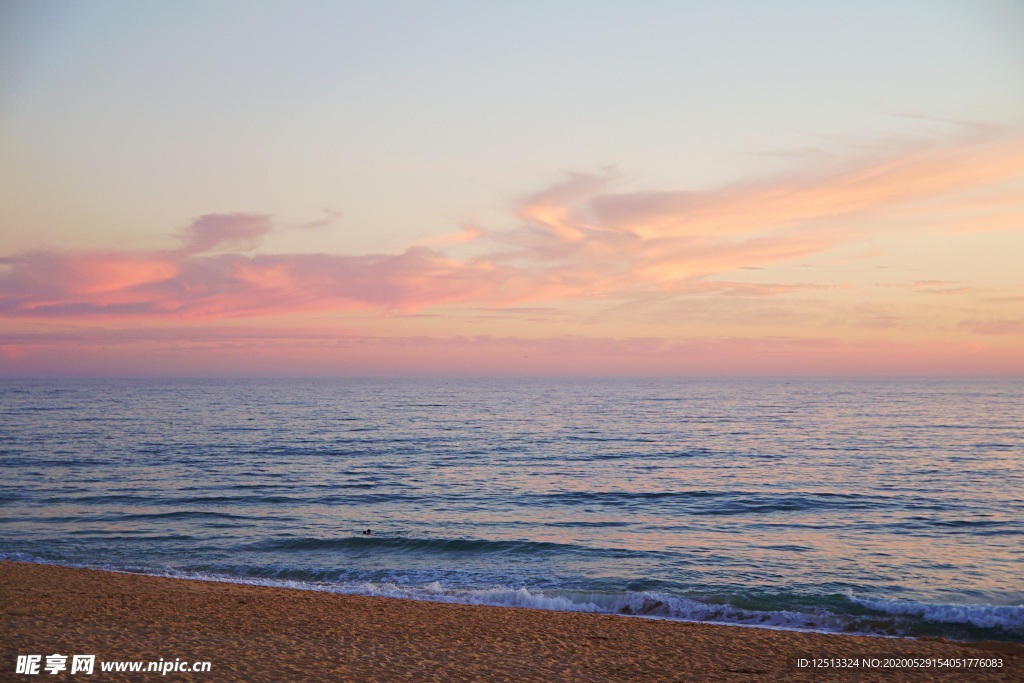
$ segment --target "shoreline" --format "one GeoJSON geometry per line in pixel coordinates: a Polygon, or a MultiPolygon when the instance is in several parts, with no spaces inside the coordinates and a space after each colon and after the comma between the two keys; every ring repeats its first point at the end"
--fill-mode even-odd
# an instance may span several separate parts
{"type": "MultiPolygon", "coordinates": [[[[1024,645],[1005,642],[968,643],[935,639],[883,638],[616,615],[437,602],[157,576],[0,560],[0,680],[33,680],[14,674],[17,655],[84,654],[95,654],[98,661],[209,660],[211,672],[166,674],[169,680],[223,681],[391,681],[395,680],[622,681],[736,680],[997,681],[1024,680],[1024,645]],[[799,668],[800,658],[866,662],[884,658],[931,660],[1002,660],[1002,668],[799,668]]],[[[138,680],[148,674],[120,674],[96,671],[97,680],[138,680]]],[[[46,679],[83,680],[66,672],[46,679]]]]}
{"type": "MultiPolygon", "coordinates": [[[[540,593],[529,594],[524,602],[514,589],[502,590],[502,597],[507,598],[509,593],[516,594],[516,600],[490,600],[483,598],[470,599],[473,593],[488,594],[489,590],[476,590],[472,589],[432,592],[414,587],[394,587],[394,591],[373,592],[360,589],[351,590],[351,585],[313,580],[289,579],[270,577],[247,577],[174,571],[163,572],[149,568],[120,568],[100,565],[72,564],[28,557],[0,556],[0,563],[6,562],[58,567],[187,581],[221,583],[262,588],[295,590],[349,596],[374,597],[449,605],[471,605],[612,616],[744,628],[750,628],[802,633],[842,635],[884,639],[935,640],[968,644],[990,642],[1017,644],[1024,650],[1024,641],[981,636],[968,638],[939,633],[892,633],[857,630],[853,623],[843,629],[813,625],[805,621],[804,626],[793,623],[775,623],[769,619],[748,621],[668,615],[644,605],[635,612],[629,606],[617,612],[586,602],[566,602],[570,607],[548,606],[543,603],[552,599],[540,593]]],[[[660,607],[659,596],[653,596],[649,601],[655,601],[653,607],[660,607]]],[[[985,604],[976,606],[1001,609],[997,606],[985,604]]],[[[939,607],[956,607],[953,605],[935,605],[939,607]]],[[[838,619],[843,615],[832,615],[838,619]]]]}

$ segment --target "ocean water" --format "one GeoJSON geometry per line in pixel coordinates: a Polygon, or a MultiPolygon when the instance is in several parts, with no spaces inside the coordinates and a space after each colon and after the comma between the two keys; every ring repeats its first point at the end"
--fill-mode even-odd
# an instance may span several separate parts
{"type": "Polygon", "coordinates": [[[0,558],[366,594],[883,635],[1024,640],[1024,382],[1014,381],[266,380],[9,380],[0,382],[0,558]]]}

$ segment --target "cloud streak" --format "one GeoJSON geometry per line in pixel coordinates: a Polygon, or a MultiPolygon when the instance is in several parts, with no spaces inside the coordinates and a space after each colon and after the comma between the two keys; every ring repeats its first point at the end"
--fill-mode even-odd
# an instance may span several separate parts
{"type": "Polygon", "coordinates": [[[527,226],[506,237],[507,242],[521,247],[520,259],[578,269],[594,279],[619,274],[619,279],[669,289],[687,289],[693,281],[742,268],[765,266],[810,256],[871,234],[873,221],[886,216],[935,216],[935,203],[956,200],[965,211],[975,210],[972,226],[975,230],[1006,228],[1005,214],[993,217],[981,211],[993,203],[993,192],[1000,198],[999,207],[1017,209],[1016,215],[1024,220],[1024,138],[988,135],[954,144],[921,146],[887,158],[872,158],[788,176],[738,184],[714,190],[613,193],[607,189],[615,177],[577,175],[524,201],[517,212],[527,226]]]}
{"type": "Polygon", "coordinates": [[[0,334],[0,357],[17,363],[19,374],[31,374],[246,376],[324,376],[337,375],[450,376],[462,374],[596,376],[762,376],[829,375],[855,377],[870,375],[935,376],[1001,376],[1024,373],[1024,360],[1014,346],[943,341],[921,348],[918,344],[877,339],[851,340],[781,336],[762,338],[736,337],[687,338],[582,336],[568,335],[537,338],[486,335],[441,337],[425,335],[381,336],[312,329],[247,328],[185,329],[176,334],[165,329],[67,332],[28,334],[0,334]]]}
{"type": "MultiPolygon", "coordinates": [[[[614,192],[615,174],[575,174],[513,206],[514,228],[490,231],[476,225],[415,244],[399,254],[338,255],[319,253],[259,254],[260,241],[275,229],[271,216],[249,213],[202,215],[177,235],[182,246],[165,251],[29,252],[0,258],[0,317],[216,319],[334,311],[374,310],[389,314],[407,314],[438,306],[504,306],[568,299],[639,299],[652,294],[677,296],[721,292],[768,295],[800,288],[793,285],[757,285],[729,281],[729,274],[803,259],[864,238],[880,217],[931,215],[935,205],[955,199],[960,207],[1000,205],[1024,211],[1023,201],[1008,199],[1024,182],[1024,137],[1003,136],[916,147],[903,153],[702,191],[614,192]],[[455,251],[474,252],[476,256],[454,256],[455,251]]],[[[973,229],[985,229],[983,211],[976,218],[973,229]]]]}

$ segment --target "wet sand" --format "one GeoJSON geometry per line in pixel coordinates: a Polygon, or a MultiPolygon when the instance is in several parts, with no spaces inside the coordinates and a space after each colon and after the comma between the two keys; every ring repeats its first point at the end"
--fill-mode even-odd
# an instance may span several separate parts
{"type": "Polygon", "coordinates": [[[966,644],[933,640],[887,639],[676,622],[626,617],[485,606],[455,605],[135,575],[0,561],[0,680],[320,681],[1024,681],[1024,646],[1008,643],[966,644]],[[887,658],[1002,659],[1002,669],[800,669],[798,658],[887,658]],[[95,674],[15,675],[16,655],[47,654],[97,654],[95,674]],[[100,661],[155,660],[211,661],[210,673],[122,674],[100,672],[100,661]]]}

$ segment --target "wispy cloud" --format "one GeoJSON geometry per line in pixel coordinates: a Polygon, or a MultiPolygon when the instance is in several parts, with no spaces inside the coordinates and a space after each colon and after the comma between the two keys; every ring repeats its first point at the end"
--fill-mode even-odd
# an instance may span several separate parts
{"type": "MultiPolygon", "coordinates": [[[[618,275],[630,282],[643,282],[664,288],[685,287],[694,280],[739,269],[775,264],[809,256],[864,237],[878,229],[871,224],[889,214],[930,216],[930,230],[943,228],[942,220],[934,220],[934,202],[955,200],[963,207],[983,208],[993,203],[993,190],[1002,190],[1000,207],[1010,203],[1024,213],[1020,192],[1024,190],[1024,139],[1000,133],[944,145],[919,145],[887,157],[865,159],[707,191],[608,192],[614,176],[573,176],[564,183],[525,200],[516,212],[528,225],[505,240],[522,247],[521,257],[582,270],[592,276],[618,275]],[[1015,201],[1007,196],[1007,184],[1017,191],[1015,201]]],[[[973,216],[973,229],[984,229],[987,220],[996,230],[1005,228],[1005,217],[973,216]]],[[[955,215],[957,228],[964,216],[955,215]]]]}
{"type": "Polygon", "coordinates": [[[351,310],[374,308],[386,311],[407,312],[441,304],[500,298],[497,291],[511,279],[508,269],[481,261],[457,261],[425,248],[411,248],[399,255],[338,256],[325,254],[249,255],[234,253],[199,255],[187,252],[167,252],[148,254],[104,253],[74,254],[32,253],[10,258],[14,271],[0,278],[0,314],[69,317],[98,315],[108,317],[157,315],[190,318],[205,318],[272,315],[334,309],[351,310]]]}
{"type": "Polygon", "coordinates": [[[985,335],[1012,335],[1019,334],[1024,331],[1024,318],[1017,319],[975,320],[974,319],[962,321],[959,326],[976,334],[985,335]]]}
{"type": "Polygon", "coordinates": [[[1001,376],[1024,373],[1024,358],[1012,347],[945,340],[926,345],[886,340],[846,340],[830,337],[809,339],[796,336],[702,338],[641,336],[622,337],[563,335],[537,338],[491,335],[420,335],[386,336],[308,329],[264,329],[248,326],[223,329],[182,329],[178,335],[161,329],[105,330],[27,334],[0,334],[0,357],[17,363],[16,372],[27,374],[158,375],[162,374],[320,376],[341,374],[453,376],[459,374],[519,375],[656,376],[683,374],[691,376],[896,375],[1001,376]]]}
{"type": "Polygon", "coordinates": [[[256,248],[273,227],[269,216],[260,214],[238,213],[229,214],[209,214],[201,216],[191,223],[179,236],[183,244],[182,253],[189,255],[210,252],[215,250],[234,251],[248,251],[256,248]]]}
{"type": "MultiPolygon", "coordinates": [[[[891,215],[931,215],[935,203],[953,198],[963,207],[991,205],[996,193],[1001,207],[1022,205],[1006,198],[1007,183],[1019,189],[1024,178],[1024,138],[988,132],[985,136],[945,144],[918,145],[885,157],[878,156],[705,191],[614,192],[616,173],[576,174],[513,205],[515,227],[497,231],[474,225],[418,243],[398,254],[338,255],[319,253],[259,254],[260,241],[275,229],[272,216],[250,213],[212,214],[199,217],[177,235],[182,247],[171,250],[21,253],[0,259],[0,316],[221,318],[371,309],[387,313],[411,313],[439,305],[504,306],[563,299],[640,299],[653,293],[674,295],[719,293],[769,295],[799,289],[801,285],[730,282],[740,270],[763,268],[813,256],[872,235],[880,218],[891,215]]],[[[921,291],[941,291],[937,283],[921,282],[921,291]]]]}

